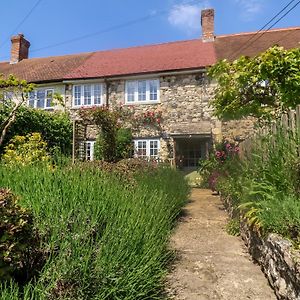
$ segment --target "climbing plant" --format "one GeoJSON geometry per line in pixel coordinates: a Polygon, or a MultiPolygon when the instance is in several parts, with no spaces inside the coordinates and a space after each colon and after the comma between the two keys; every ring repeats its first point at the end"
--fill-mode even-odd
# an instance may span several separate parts
{"type": "Polygon", "coordinates": [[[145,126],[150,126],[157,130],[161,130],[162,113],[159,111],[136,112],[133,106],[116,105],[112,107],[106,106],[87,108],[82,108],[79,113],[82,120],[87,124],[95,124],[99,129],[99,134],[96,143],[95,153],[96,158],[111,162],[116,161],[122,158],[126,158],[131,156],[133,150],[132,143],[132,130],[136,130],[145,126]]]}
{"type": "Polygon", "coordinates": [[[231,63],[227,60],[223,60],[211,67],[208,73],[210,77],[217,81],[217,85],[214,98],[211,104],[214,109],[214,114],[221,119],[238,119],[245,116],[252,116],[260,118],[270,118],[275,116],[283,111],[294,107],[300,103],[300,49],[285,50],[284,48],[276,46],[252,58],[243,56],[231,63]]]}

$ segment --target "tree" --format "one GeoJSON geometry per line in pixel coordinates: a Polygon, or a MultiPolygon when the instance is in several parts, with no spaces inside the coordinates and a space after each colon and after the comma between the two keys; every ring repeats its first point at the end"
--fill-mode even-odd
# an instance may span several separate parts
{"type": "Polygon", "coordinates": [[[0,110],[3,112],[8,112],[6,116],[1,120],[0,127],[0,148],[3,143],[7,132],[10,127],[14,122],[16,118],[16,114],[19,109],[26,101],[29,93],[33,90],[34,86],[33,84],[29,84],[24,80],[20,80],[15,77],[16,76],[10,75],[6,80],[1,74],[0,79],[0,110]]]}
{"type": "Polygon", "coordinates": [[[215,92],[215,96],[211,104],[214,109],[214,114],[221,119],[238,119],[245,116],[251,116],[259,118],[268,118],[273,117],[279,113],[288,109],[293,108],[300,103],[300,49],[285,50],[281,47],[275,46],[253,58],[243,56],[232,62],[225,60],[219,62],[210,68],[208,75],[218,83],[215,92]]]}

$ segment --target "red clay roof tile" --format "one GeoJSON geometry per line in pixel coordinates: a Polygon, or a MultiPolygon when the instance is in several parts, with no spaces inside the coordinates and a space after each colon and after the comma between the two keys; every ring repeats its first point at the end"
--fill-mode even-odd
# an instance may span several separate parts
{"type": "Polygon", "coordinates": [[[216,52],[218,60],[222,59],[226,59],[233,60],[237,58],[242,55],[249,56],[254,56],[262,52],[275,45],[280,45],[287,49],[295,48],[300,46],[300,27],[292,27],[294,28],[274,29],[266,32],[262,32],[256,35],[256,32],[225,35],[217,36],[215,42],[216,52]]]}
{"type": "Polygon", "coordinates": [[[245,33],[217,36],[214,42],[203,43],[201,39],[129,48],[62,56],[42,58],[25,59],[18,63],[14,64],[7,62],[0,63],[0,72],[6,76],[10,74],[14,74],[19,78],[25,79],[29,82],[46,82],[68,80],[120,76],[182,70],[197,69],[209,66],[213,64],[220,59],[234,59],[242,55],[254,56],[275,44],[281,45],[288,49],[290,48],[299,47],[300,37],[300,27],[279,29],[269,31],[264,34],[260,33],[260,38],[244,50],[243,47],[252,36],[252,43],[259,35],[254,37],[255,33],[245,33]]]}
{"type": "Polygon", "coordinates": [[[70,79],[105,77],[156,72],[202,68],[213,64],[216,60],[215,51],[213,43],[205,43],[200,40],[196,40],[184,41],[146,46],[96,52],[87,60],[77,68],[64,77],[70,79]]]}

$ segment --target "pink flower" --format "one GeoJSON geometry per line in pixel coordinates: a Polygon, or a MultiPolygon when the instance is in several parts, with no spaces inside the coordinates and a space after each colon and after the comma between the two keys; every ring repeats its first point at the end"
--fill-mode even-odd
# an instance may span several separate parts
{"type": "Polygon", "coordinates": [[[220,158],[222,155],[223,154],[219,151],[215,151],[217,152],[215,154],[217,158],[220,158]]]}

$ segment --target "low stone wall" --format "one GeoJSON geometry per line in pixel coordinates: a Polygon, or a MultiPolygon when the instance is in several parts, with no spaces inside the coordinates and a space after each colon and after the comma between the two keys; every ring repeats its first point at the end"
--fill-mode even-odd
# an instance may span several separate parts
{"type": "MultiPolygon", "coordinates": [[[[282,237],[276,234],[270,234],[266,237],[262,237],[259,232],[250,226],[246,221],[241,218],[240,229],[241,236],[254,260],[261,266],[262,270],[268,279],[270,284],[273,288],[278,299],[291,300],[300,300],[300,252],[293,249],[291,242],[282,238],[282,237]]],[[[224,204],[231,216],[237,213],[232,207],[231,202],[227,199],[223,199],[224,204]]]]}

